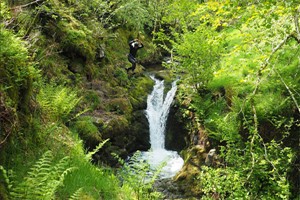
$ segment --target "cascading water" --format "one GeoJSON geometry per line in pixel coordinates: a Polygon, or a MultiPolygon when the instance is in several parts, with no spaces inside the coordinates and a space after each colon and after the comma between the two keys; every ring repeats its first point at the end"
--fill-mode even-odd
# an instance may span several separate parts
{"type": "Polygon", "coordinates": [[[172,87],[164,99],[164,81],[159,80],[151,76],[155,83],[152,93],[148,96],[147,103],[146,115],[149,122],[150,134],[150,139],[151,149],[146,152],[142,152],[142,159],[144,159],[149,163],[151,168],[155,169],[160,166],[163,162],[165,165],[162,169],[160,174],[160,178],[170,178],[174,176],[182,167],[184,162],[182,158],[181,158],[176,151],[170,151],[165,149],[165,135],[166,123],[168,116],[171,104],[174,98],[177,88],[176,81],[172,82],[172,87]]]}

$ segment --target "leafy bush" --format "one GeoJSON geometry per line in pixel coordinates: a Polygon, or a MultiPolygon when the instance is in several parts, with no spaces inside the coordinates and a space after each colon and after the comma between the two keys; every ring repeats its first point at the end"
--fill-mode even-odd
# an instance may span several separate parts
{"type": "Polygon", "coordinates": [[[201,90],[206,89],[209,81],[213,78],[213,73],[217,67],[217,62],[219,61],[220,49],[221,40],[216,36],[214,31],[207,27],[198,27],[196,31],[190,32],[186,32],[182,37],[182,41],[175,45],[176,53],[178,54],[177,58],[180,62],[179,68],[189,72],[189,77],[188,82],[193,85],[196,89],[201,90]],[[210,37],[213,39],[210,41],[206,40],[210,37]]]}
{"type": "Polygon", "coordinates": [[[147,9],[146,8],[147,4],[146,6],[142,1],[136,0],[131,1],[121,0],[120,3],[114,13],[116,17],[118,23],[119,22],[126,27],[130,28],[134,30],[139,31],[143,30],[145,25],[151,26],[152,24],[151,17],[147,9]]]}
{"type": "Polygon", "coordinates": [[[59,199],[68,199],[69,197],[74,198],[79,200],[84,199],[89,199],[93,200],[100,199],[119,199],[118,197],[121,193],[118,180],[114,174],[114,172],[108,168],[97,166],[91,163],[92,157],[107,141],[107,139],[98,145],[93,151],[87,153],[86,154],[81,144],[77,147],[72,149],[70,153],[70,165],[77,169],[74,172],[69,174],[64,180],[64,187],[60,187],[55,196],[59,199]]]}

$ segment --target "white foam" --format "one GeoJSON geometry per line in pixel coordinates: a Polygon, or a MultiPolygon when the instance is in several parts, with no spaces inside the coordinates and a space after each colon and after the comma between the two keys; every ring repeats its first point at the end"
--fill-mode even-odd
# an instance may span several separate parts
{"type": "Polygon", "coordinates": [[[176,81],[172,82],[172,88],[168,92],[164,99],[164,81],[156,79],[152,76],[151,78],[155,81],[155,84],[152,93],[148,96],[147,103],[146,115],[148,119],[149,123],[150,131],[150,138],[151,150],[147,152],[142,152],[142,158],[148,162],[150,166],[154,170],[159,169],[163,164],[165,165],[161,170],[159,177],[162,178],[170,178],[176,175],[176,174],[182,167],[184,163],[183,159],[180,157],[176,151],[170,151],[165,149],[165,131],[166,123],[170,108],[172,102],[175,96],[177,88],[176,81]]]}
{"type": "Polygon", "coordinates": [[[180,171],[184,163],[183,159],[180,157],[176,151],[171,151],[163,149],[157,149],[153,151],[143,152],[142,153],[142,159],[147,161],[149,164],[151,169],[155,171],[156,170],[161,170],[160,175],[159,173],[159,178],[171,178],[176,175],[176,173],[180,171]]]}

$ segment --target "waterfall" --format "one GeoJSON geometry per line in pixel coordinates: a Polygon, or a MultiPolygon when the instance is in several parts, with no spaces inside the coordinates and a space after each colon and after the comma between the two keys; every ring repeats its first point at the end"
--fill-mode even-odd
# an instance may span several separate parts
{"type": "Polygon", "coordinates": [[[152,93],[148,96],[147,103],[146,116],[148,120],[149,124],[150,134],[150,139],[151,149],[146,152],[142,152],[143,159],[147,160],[151,167],[154,169],[164,163],[166,164],[162,169],[160,176],[162,178],[168,178],[172,177],[182,168],[183,164],[183,160],[176,151],[170,151],[165,149],[165,135],[166,123],[168,116],[171,104],[174,98],[177,89],[176,80],[172,84],[172,88],[168,92],[164,99],[164,91],[165,89],[163,80],[159,80],[151,76],[151,77],[155,82],[152,93]]]}

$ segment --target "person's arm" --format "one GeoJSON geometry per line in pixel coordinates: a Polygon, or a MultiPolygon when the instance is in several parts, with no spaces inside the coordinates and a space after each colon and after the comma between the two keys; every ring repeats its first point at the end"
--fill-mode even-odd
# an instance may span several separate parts
{"type": "Polygon", "coordinates": [[[128,44],[130,45],[128,46],[132,46],[132,44],[136,41],[132,40],[131,41],[130,40],[128,44]]]}
{"type": "Polygon", "coordinates": [[[144,47],[144,46],[142,42],[139,42],[139,46],[137,47],[142,48],[144,47]]]}

